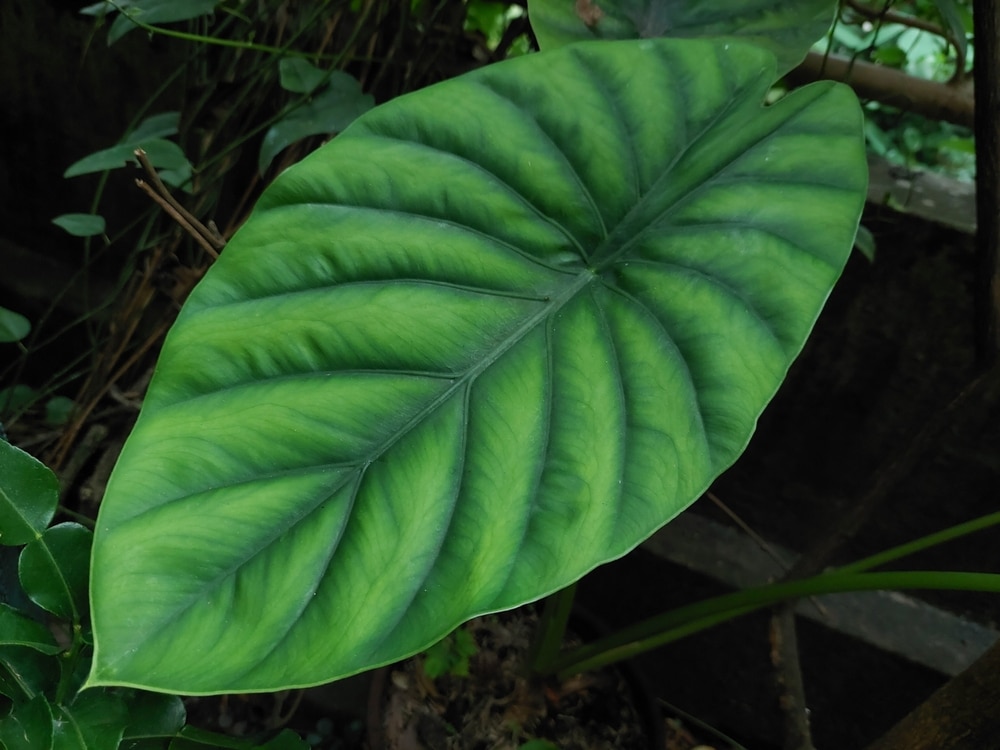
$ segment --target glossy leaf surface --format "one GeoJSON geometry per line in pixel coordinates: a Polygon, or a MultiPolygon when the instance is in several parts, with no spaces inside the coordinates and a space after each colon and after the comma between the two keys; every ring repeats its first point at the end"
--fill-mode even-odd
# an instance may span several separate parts
{"type": "Polygon", "coordinates": [[[78,694],[72,704],[53,706],[53,712],[56,717],[53,734],[53,750],[117,750],[121,742],[128,719],[126,706],[120,697],[107,691],[95,690],[78,694]]]}
{"type": "Polygon", "coordinates": [[[140,691],[131,696],[127,703],[129,722],[124,731],[123,739],[132,740],[172,736],[178,733],[186,722],[186,711],[183,701],[177,696],[140,691]]]}
{"type": "Polygon", "coordinates": [[[37,695],[29,701],[14,705],[9,714],[0,719],[0,746],[8,750],[48,750],[52,747],[53,725],[52,708],[43,695],[37,695]]]}
{"type": "Polygon", "coordinates": [[[23,692],[26,699],[31,699],[34,695],[46,693],[51,695],[55,688],[60,675],[60,665],[58,660],[51,658],[51,653],[56,653],[63,649],[55,649],[46,653],[39,649],[36,644],[26,646],[14,645],[0,645],[0,675],[4,682],[14,685],[23,692]]]}
{"type": "Polygon", "coordinates": [[[22,545],[38,537],[52,519],[58,504],[58,481],[53,472],[31,455],[0,439],[0,545],[22,545]]]}
{"type": "Polygon", "coordinates": [[[25,646],[46,654],[59,653],[62,649],[56,642],[50,631],[42,624],[31,619],[20,612],[4,603],[0,603],[0,645],[7,646],[25,646]]]}
{"type": "Polygon", "coordinates": [[[373,110],[325,147],[281,175],[190,298],[169,335],[140,417],[111,479],[96,528],[91,590],[96,652],[89,684],[126,684],[187,693],[264,690],[319,683],[412,655],[475,614],[517,606],[565,586],[596,566],[625,553],[683,509],[741,452],[814,321],[851,248],[867,182],[859,107],[848,89],[827,82],[802,89],[768,109],[760,105],[775,72],[771,55],[747,44],[660,40],[586,44],[508,61],[414,93],[373,110]]]}
{"type": "Polygon", "coordinates": [[[777,57],[780,76],[801,62],[811,46],[828,31],[838,4],[833,0],[716,0],[707,3],[702,0],[529,0],[529,18],[541,49],[550,50],[576,41],[668,37],[684,38],[729,36],[740,37],[769,49],[777,57]]]}
{"type": "Polygon", "coordinates": [[[92,533],[81,525],[74,523],[63,523],[45,530],[41,537],[31,542],[22,550],[19,562],[19,575],[22,588],[31,600],[40,607],[66,621],[79,622],[87,612],[88,606],[87,596],[88,568],[92,537],[92,533]]]}

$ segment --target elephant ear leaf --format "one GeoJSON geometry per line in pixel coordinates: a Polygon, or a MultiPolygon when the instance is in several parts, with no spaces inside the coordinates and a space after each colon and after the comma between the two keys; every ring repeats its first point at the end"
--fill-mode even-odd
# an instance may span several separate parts
{"type": "Polygon", "coordinates": [[[702,41],[648,40],[588,43],[501,63],[394,100],[367,113],[332,142],[279,177],[189,299],[167,339],[146,402],[110,481],[95,533],[92,576],[95,659],[89,685],[116,684],[187,693],[258,691],[318,684],[422,651],[469,617],[534,601],[628,551],[686,507],[737,457],[802,345],[850,251],[865,193],[866,176],[860,110],[849,89],[828,82],[801,89],[770,107],[760,105],[774,75],[774,58],[756,46],[702,41]]]}
{"type": "Polygon", "coordinates": [[[749,3],[744,0],[715,0],[709,3],[698,0],[529,0],[529,18],[540,48],[545,51],[578,41],[667,37],[685,38],[730,36],[753,42],[770,50],[778,60],[778,78],[801,62],[811,46],[829,30],[837,8],[835,0],[759,0],[749,3]]]}

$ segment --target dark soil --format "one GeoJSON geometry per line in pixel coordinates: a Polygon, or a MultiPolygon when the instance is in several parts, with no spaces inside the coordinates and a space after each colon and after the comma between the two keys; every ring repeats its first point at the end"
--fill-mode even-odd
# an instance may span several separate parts
{"type": "Polygon", "coordinates": [[[468,675],[446,674],[433,680],[426,674],[423,658],[412,659],[388,670],[381,723],[383,735],[374,745],[390,750],[517,750],[531,740],[545,740],[562,750],[648,750],[650,740],[630,684],[622,672],[613,668],[580,675],[562,683],[551,680],[529,679],[526,675],[527,654],[538,618],[530,607],[476,619],[465,626],[476,641],[477,651],[469,660],[468,675]]]}

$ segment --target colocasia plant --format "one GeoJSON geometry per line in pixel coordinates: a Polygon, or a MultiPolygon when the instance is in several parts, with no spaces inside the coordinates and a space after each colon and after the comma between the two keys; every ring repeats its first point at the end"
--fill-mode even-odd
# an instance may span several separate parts
{"type": "Polygon", "coordinates": [[[420,652],[474,615],[510,608],[564,589],[596,566],[625,554],[686,507],[738,456],[803,343],[850,252],[865,194],[866,172],[860,108],[847,87],[819,82],[764,107],[770,88],[832,20],[833,2],[807,2],[739,12],[734,1],[709,18],[698,4],[538,2],[528,9],[544,51],[490,66],[389,102],[363,115],[329,144],[279,176],[187,302],[167,339],[141,414],[112,476],[95,530],[90,591],[96,653],[86,686],[125,686],[188,694],[270,690],[320,684],[420,652]]]}

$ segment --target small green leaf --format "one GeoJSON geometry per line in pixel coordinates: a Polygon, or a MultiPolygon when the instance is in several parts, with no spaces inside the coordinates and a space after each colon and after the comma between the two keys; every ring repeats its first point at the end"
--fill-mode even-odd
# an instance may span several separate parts
{"type": "Polygon", "coordinates": [[[52,219],[52,223],[74,236],[85,237],[97,235],[104,233],[106,226],[105,220],[101,215],[77,213],[70,213],[61,215],[52,219]]]}
{"type": "Polygon", "coordinates": [[[170,111],[150,116],[145,119],[127,136],[126,141],[132,143],[140,143],[151,138],[165,138],[179,133],[180,113],[176,111],[170,111]]]}
{"type": "Polygon", "coordinates": [[[50,631],[41,624],[29,618],[6,604],[0,603],[0,646],[23,646],[49,655],[57,653],[63,650],[55,641],[50,631]]]}
{"type": "Polygon", "coordinates": [[[179,696],[143,691],[136,691],[126,703],[128,714],[128,724],[124,731],[123,739],[136,739],[166,737],[174,735],[183,727],[186,721],[186,710],[182,700],[179,696]]]}
{"type": "Polygon", "coordinates": [[[524,14],[524,8],[519,5],[487,0],[471,0],[466,7],[466,17],[464,25],[465,30],[478,32],[485,37],[487,46],[491,49],[495,48],[502,38],[505,31],[512,20],[524,14]]]}
{"type": "Polygon", "coordinates": [[[280,85],[285,89],[294,93],[309,94],[324,82],[329,73],[313,65],[306,60],[298,57],[288,57],[280,59],[279,68],[280,85]]]}
{"type": "Polygon", "coordinates": [[[171,170],[179,170],[191,167],[190,163],[180,147],[172,141],[158,138],[143,140],[139,145],[145,152],[151,164],[158,169],[171,170]]]}
{"type": "Polygon", "coordinates": [[[91,173],[120,168],[130,162],[135,162],[134,147],[128,144],[121,144],[90,154],[69,166],[63,173],[64,179],[91,173]]]}
{"type": "MultiPolygon", "coordinates": [[[[38,398],[38,393],[34,388],[21,384],[0,389],[0,413],[18,411],[31,405],[38,398]]],[[[0,486],[2,486],[2,479],[0,479],[0,486]]]]}
{"type": "Polygon", "coordinates": [[[939,148],[953,150],[965,154],[975,154],[975,143],[973,138],[969,137],[956,137],[947,138],[941,141],[939,148]]]}
{"type": "Polygon", "coordinates": [[[362,93],[360,85],[355,78],[335,70],[327,84],[309,101],[291,111],[288,115],[271,126],[264,137],[259,158],[259,171],[263,174],[277,154],[291,144],[310,136],[340,132],[358,117],[373,107],[374,101],[373,96],[362,93]]]}
{"type": "Polygon", "coordinates": [[[66,423],[75,405],[73,400],[64,396],[56,396],[48,400],[45,406],[45,420],[47,424],[54,426],[62,425],[66,423]]]}
{"type": "Polygon", "coordinates": [[[66,169],[63,176],[67,178],[124,167],[129,163],[138,164],[134,154],[136,147],[145,150],[152,166],[161,169],[179,169],[190,168],[190,164],[177,144],[161,138],[149,138],[137,141],[130,141],[93,153],[76,162],[66,169]]]}
{"type": "MultiPolygon", "coordinates": [[[[78,11],[81,15],[98,16],[103,16],[109,13],[117,12],[117,9],[107,0],[99,0],[99,2],[83,7],[78,11]]],[[[131,0],[122,0],[118,5],[122,6],[128,4],[131,0]]]]}
{"type": "Polygon", "coordinates": [[[428,677],[435,679],[445,674],[451,674],[457,676],[467,676],[469,672],[469,659],[479,650],[471,633],[465,627],[460,627],[433,646],[427,650],[424,662],[424,670],[428,677]]]}
{"type": "Polygon", "coordinates": [[[21,553],[19,564],[19,575],[22,587],[27,596],[40,607],[67,621],[79,622],[87,612],[87,584],[92,534],[88,529],[76,523],[66,522],[45,530],[41,537],[27,544],[21,553]]]}
{"type": "Polygon", "coordinates": [[[864,256],[869,262],[874,263],[876,251],[876,243],[874,237],[869,229],[863,225],[859,225],[854,244],[854,248],[864,256]]]}
{"type": "Polygon", "coordinates": [[[26,317],[6,308],[0,307],[0,343],[7,343],[19,341],[23,339],[30,333],[31,327],[30,321],[26,317]]]}
{"type": "Polygon", "coordinates": [[[124,10],[115,19],[108,32],[108,45],[112,44],[134,29],[139,28],[136,21],[149,25],[155,25],[189,20],[212,13],[221,0],[131,0],[126,3],[115,3],[124,10]]]}
{"type": "Polygon", "coordinates": [[[128,713],[120,696],[104,690],[89,690],[78,694],[71,706],[54,706],[55,719],[53,737],[53,750],[117,750],[128,721],[128,713]]]}
{"type": "Polygon", "coordinates": [[[951,33],[950,38],[955,44],[962,58],[968,60],[968,41],[966,37],[966,29],[964,15],[968,13],[967,9],[959,7],[955,0],[933,0],[941,16],[951,33]]]}
{"type": "Polygon", "coordinates": [[[875,50],[873,56],[874,61],[883,65],[896,68],[902,68],[907,62],[907,52],[896,45],[886,45],[875,50]]]}
{"type": "Polygon", "coordinates": [[[187,192],[191,192],[191,180],[193,171],[189,164],[188,166],[178,169],[168,169],[160,170],[158,173],[162,181],[166,184],[173,187],[179,188],[187,192]]]}
{"type": "Polygon", "coordinates": [[[51,654],[31,646],[0,645],[0,671],[22,691],[29,699],[38,694],[50,695],[58,683],[60,676],[60,664],[51,654]]]}
{"type": "Polygon", "coordinates": [[[15,704],[8,716],[0,720],[0,746],[10,750],[48,750],[52,747],[53,721],[51,706],[43,695],[37,695],[26,703],[15,704]]]}
{"type": "Polygon", "coordinates": [[[58,481],[53,472],[31,455],[4,441],[0,441],[0,545],[23,545],[37,538],[53,518],[58,503],[59,491],[58,481]]]}

